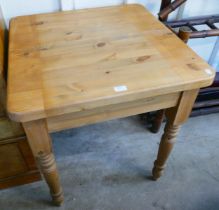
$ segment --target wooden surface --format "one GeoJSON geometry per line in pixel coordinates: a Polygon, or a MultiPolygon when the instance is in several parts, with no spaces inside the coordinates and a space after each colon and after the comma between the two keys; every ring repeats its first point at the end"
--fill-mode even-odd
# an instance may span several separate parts
{"type": "Polygon", "coordinates": [[[165,113],[166,113],[167,121],[161,140],[159,147],[157,158],[154,163],[154,167],[152,171],[154,181],[155,180],[156,180],[162,175],[166,165],[166,162],[171,152],[176,141],[176,139],[180,126],[188,119],[189,115],[190,114],[195,100],[198,94],[199,90],[200,89],[196,89],[188,91],[184,91],[181,95],[177,105],[174,107],[167,109],[165,113]]]}
{"type": "Polygon", "coordinates": [[[0,117],[0,141],[2,140],[9,139],[17,137],[24,136],[24,131],[20,123],[15,122],[11,121],[8,117],[0,117]]]}
{"type": "MultiPolygon", "coordinates": [[[[219,21],[219,15],[214,15],[195,17],[179,20],[167,21],[168,14],[174,8],[171,4],[171,0],[162,0],[161,7],[162,11],[158,14],[161,21],[171,30],[178,35],[179,38],[186,43],[187,43],[189,39],[200,38],[204,38],[214,36],[219,36],[219,30],[216,25],[219,21]],[[205,26],[209,29],[205,30],[198,30],[198,26],[205,26]]],[[[217,101],[213,99],[219,97],[219,96],[216,96],[218,91],[219,81],[219,72],[216,72],[215,78],[210,90],[208,91],[206,88],[202,89],[198,96],[193,109],[192,116],[199,115],[214,113],[218,112],[219,109],[217,101]]],[[[162,110],[156,113],[156,117],[155,120],[152,120],[152,125],[150,130],[156,134],[159,130],[164,117],[164,111],[166,110],[162,110]]],[[[178,2],[181,3],[186,0],[177,0],[174,4],[178,2]]]]}
{"type": "Polygon", "coordinates": [[[123,6],[94,9],[21,17],[12,20],[10,26],[9,70],[7,107],[10,116],[13,120],[22,122],[25,131],[32,151],[40,166],[51,193],[53,199],[56,204],[61,204],[63,200],[62,189],[59,180],[49,132],[131,115],[168,107],[167,116],[169,121],[163,137],[153,171],[154,179],[160,178],[168,157],[173,147],[173,143],[179,126],[187,119],[190,112],[199,88],[210,85],[213,81],[215,73],[213,69],[200,58],[177,37],[141,6],[137,5],[127,5],[123,6]]]}
{"type": "Polygon", "coordinates": [[[55,204],[60,205],[62,204],[64,199],[63,195],[62,188],[59,181],[59,175],[57,169],[55,160],[52,149],[52,144],[51,139],[48,133],[48,131],[47,124],[45,120],[37,120],[31,122],[23,123],[24,128],[27,136],[28,138],[29,144],[35,157],[37,160],[46,181],[50,189],[50,192],[53,200],[55,204]]]}
{"type": "Polygon", "coordinates": [[[6,92],[5,75],[5,68],[4,70],[5,64],[5,40],[6,40],[5,36],[6,30],[5,23],[2,12],[1,7],[0,9],[0,117],[5,115],[6,101],[6,92]]]}
{"type": "Polygon", "coordinates": [[[7,103],[9,116],[14,120],[23,122],[86,110],[160,95],[203,87],[211,84],[215,74],[213,69],[200,58],[180,40],[141,6],[137,5],[124,6],[55,13],[51,14],[36,15],[14,18],[10,24],[10,39],[9,58],[8,99],[7,103]],[[116,92],[114,87],[126,86],[127,90],[123,92],[116,92]]]}
{"type": "Polygon", "coordinates": [[[51,132],[58,131],[66,129],[85,125],[113,119],[125,117],[156,110],[162,108],[167,108],[172,107],[177,105],[178,100],[180,96],[180,93],[175,93],[171,94],[163,95],[156,97],[152,97],[144,99],[136,100],[135,102],[123,103],[116,105],[110,105],[99,108],[77,112],[70,114],[60,115],[62,116],[51,117],[47,119],[48,129],[51,132]]]}
{"type": "Polygon", "coordinates": [[[0,152],[1,156],[0,161],[0,179],[2,179],[11,176],[17,175],[17,173],[23,173],[27,171],[28,169],[24,159],[23,160],[22,154],[19,149],[19,148],[16,144],[7,144],[3,146],[1,144],[0,148],[0,152]],[[8,166],[13,165],[13,168],[8,166]],[[5,168],[10,167],[7,169],[6,171],[5,168]]]}
{"type": "Polygon", "coordinates": [[[34,160],[33,156],[30,151],[29,146],[27,142],[25,137],[21,137],[19,138],[10,139],[3,141],[0,142],[0,156],[1,154],[0,161],[0,179],[6,178],[12,176],[26,172],[30,170],[37,170],[34,160]],[[6,166],[7,170],[4,169],[6,166]]]}
{"type": "Polygon", "coordinates": [[[2,12],[1,7],[0,9],[0,75],[4,75],[4,63],[5,59],[4,61],[5,57],[5,32],[6,30],[5,23],[2,12]]]}
{"type": "Polygon", "coordinates": [[[18,186],[26,184],[28,184],[39,181],[42,179],[39,171],[38,169],[36,170],[27,172],[27,173],[18,174],[18,175],[10,177],[6,179],[0,180],[0,190],[4,189],[18,186]]]}
{"type": "Polygon", "coordinates": [[[6,111],[5,107],[6,101],[6,81],[5,83],[6,69],[7,69],[5,64],[6,58],[7,45],[6,30],[4,21],[2,13],[0,7],[0,189],[4,189],[10,187],[16,186],[29,183],[42,179],[35,163],[33,155],[30,149],[25,136],[24,131],[20,123],[14,122],[9,119],[6,115],[6,111]]]}
{"type": "Polygon", "coordinates": [[[32,153],[27,142],[27,139],[24,137],[17,137],[19,138],[14,138],[2,140],[0,140],[0,189],[4,189],[10,187],[16,186],[29,183],[40,180],[41,178],[40,174],[36,166],[34,158],[32,153]]]}

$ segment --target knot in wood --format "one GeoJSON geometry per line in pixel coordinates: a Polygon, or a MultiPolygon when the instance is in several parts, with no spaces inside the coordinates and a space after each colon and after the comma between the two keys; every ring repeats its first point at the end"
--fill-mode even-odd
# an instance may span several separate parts
{"type": "Polygon", "coordinates": [[[95,45],[98,47],[103,47],[107,44],[104,42],[100,42],[95,45]]]}

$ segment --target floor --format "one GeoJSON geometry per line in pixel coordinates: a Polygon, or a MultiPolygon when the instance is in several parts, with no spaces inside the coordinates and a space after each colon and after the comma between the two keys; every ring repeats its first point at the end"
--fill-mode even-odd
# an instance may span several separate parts
{"type": "Polygon", "coordinates": [[[48,190],[44,182],[39,182],[2,191],[0,191],[0,209],[3,210],[37,210],[41,209],[48,210],[64,209],[75,210],[170,210],[219,210],[219,204],[219,114],[203,116],[190,119],[182,128],[176,145],[169,160],[164,176],[156,182],[151,180],[151,171],[158,147],[159,141],[162,131],[158,134],[152,134],[146,130],[144,126],[137,116],[123,119],[115,120],[53,134],[54,147],[65,195],[65,202],[63,206],[58,208],[51,205],[48,190]]]}

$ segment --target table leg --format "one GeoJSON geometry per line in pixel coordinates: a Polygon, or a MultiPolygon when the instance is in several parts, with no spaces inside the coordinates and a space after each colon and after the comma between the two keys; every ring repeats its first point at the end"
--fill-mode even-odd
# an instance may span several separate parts
{"type": "Polygon", "coordinates": [[[178,132],[181,124],[185,122],[189,116],[191,112],[193,105],[198,94],[199,90],[192,90],[190,91],[186,91],[182,93],[177,106],[166,110],[166,115],[167,121],[161,141],[159,147],[157,158],[154,163],[154,167],[152,171],[154,181],[155,180],[157,180],[162,174],[164,170],[166,162],[173,148],[176,138],[178,132]]]}
{"type": "Polygon", "coordinates": [[[59,181],[59,177],[52,149],[52,144],[51,139],[48,132],[47,125],[45,120],[38,120],[34,121],[22,123],[27,136],[29,144],[43,175],[50,189],[50,192],[53,200],[56,205],[61,205],[64,199],[62,189],[59,181]]]}
{"type": "Polygon", "coordinates": [[[165,112],[165,110],[160,110],[156,112],[155,118],[152,122],[151,132],[156,133],[158,133],[160,129],[161,125],[164,120],[165,112]]]}

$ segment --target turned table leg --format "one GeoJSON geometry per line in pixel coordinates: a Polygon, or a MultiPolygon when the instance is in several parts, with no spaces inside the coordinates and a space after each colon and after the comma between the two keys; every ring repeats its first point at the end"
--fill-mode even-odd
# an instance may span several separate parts
{"type": "Polygon", "coordinates": [[[64,199],[62,189],[59,181],[59,177],[58,173],[54,156],[52,150],[52,144],[51,139],[48,132],[47,125],[45,120],[37,120],[35,121],[22,123],[25,130],[28,140],[29,144],[34,155],[36,159],[42,173],[50,189],[50,192],[53,200],[56,205],[61,205],[64,199]]]}
{"type": "Polygon", "coordinates": [[[165,167],[165,164],[171,151],[173,148],[174,144],[176,141],[176,137],[179,130],[179,126],[175,125],[170,124],[172,123],[167,122],[165,127],[163,136],[162,136],[159,148],[157,159],[154,164],[154,167],[152,173],[153,173],[153,177],[155,180],[159,178],[162,174],[165,167]]]}
{"type": "Polygon", "coordinates": [[[170,108],[166,110],[166,115],[167,121],[161,141],[159,147],[157,158],[154,163],[154,167],[152,171],[154,181],[155,180],[157,180],[162,174],[164,170],[166,162],[173,148],[180,125],[186,121],[190,114],[199,90],[193,90],[189,91],[186,91],[182,93],[180,98],[176,107],[170,108]]]}

